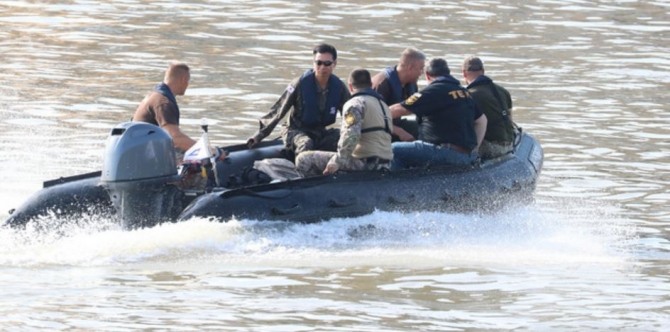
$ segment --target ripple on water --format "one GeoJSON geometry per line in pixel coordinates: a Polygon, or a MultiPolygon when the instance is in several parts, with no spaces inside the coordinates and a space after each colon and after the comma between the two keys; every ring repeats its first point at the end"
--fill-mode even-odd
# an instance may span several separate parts
{"type": "Polygon", "coordinates": [[[226,96],[237,95],[245,93],[245,90],[226,88],[193,88],[187,90],[187,96],[226,96]]]}
{"type": "Polygon", "coordinates": [[[458,79],[462,57],[474,53],[483,57],[489,76],[509,89],[514,100],[514,120],[544,143],[546,160],[532,207],[497,216],[377,213],[371,216],[308,226],[245,220],[223,224],[195,221],[123,233],[96,217],[41,235],[0,229],[0,277],[4,292],[0,302],[27,304],[0,308],[3,327],[87,330],[104,328],[143,329],[177,325],[203,329],[247,328],[310,329],[319,324],[351,330],[561,330],[598,329],[659,330],[667,320],[667,235],[670,231],[667,111],[670,59],[667,54],[670,4],[660,1],[579,2],[527,1],[360,3],[300,1],[116,2],[50,2],[8,1],[0,8],[0,71],[0,170],[0,218],[48,179],[99,169],[105,138],[111,125],[127,120],[139,101],[161,78],[168,60],[181,60],[191,64],[194,79],[186,95],[178,97],[184,130],[196,138],[201,117],[210,118],[215,143],[240,142],[258,129],[257,118],[267,112],[289,81],[310,67],[313,45],[322,41],[333,43],[342,55],[335,72],[342,78],[359,65],[375,71],[396,63],[403,48],[414,45],[430,57],[445,56],[458,79]],[[141,310],[145,315],[121,315],[131,309],[141,310]]]}

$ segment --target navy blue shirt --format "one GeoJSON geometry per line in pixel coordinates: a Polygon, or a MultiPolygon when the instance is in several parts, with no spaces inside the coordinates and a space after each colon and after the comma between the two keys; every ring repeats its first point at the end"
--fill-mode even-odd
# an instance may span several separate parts
{"type": "Polygon", "coordinates": [[[419,135],[418,139],[427,142],[435,144],[451,143],[469,149],[474,149],[478,143],[473,122],[483,114],[477,107],[466,89],[461,86],[459,81],[449,75],[439,77],[434,80],[426,87],[401,103],[406,109],[415,114],[420,122],[419,135]]]}

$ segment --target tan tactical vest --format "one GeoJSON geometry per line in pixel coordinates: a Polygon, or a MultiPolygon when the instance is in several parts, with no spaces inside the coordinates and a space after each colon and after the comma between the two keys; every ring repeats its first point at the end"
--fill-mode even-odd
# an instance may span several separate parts
{"type": "MultiPolygon", "coordinates": [[[[359,141],[352,154],[353,157],[361,159],[372,157],[376,157],[389,160],[393,158],[391,143],[391,134],[385,131],[386,123],[388,123],[388,129],[392,132],[393,128],[391,115],[388,106],[380,102],[377,98],[367,95],[361,95],[356,98],[364,98],[365,104],[365,111],[363,115],[362,133],[359,141]],[[372,128],[378,128],[377,130],[366,131],[372,128]]],[[[345,109],[349,105],[345,105],[345,109]]]]}

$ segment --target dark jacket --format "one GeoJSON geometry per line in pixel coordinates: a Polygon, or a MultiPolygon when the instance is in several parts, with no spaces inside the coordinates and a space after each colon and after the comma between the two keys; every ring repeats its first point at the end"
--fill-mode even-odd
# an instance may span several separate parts
{"type": "Polygon", "coordinates": [[[435,144],[451,143],[472,150],[477,146],[477,139],[474,127],[474,121],[479,118],[482,114],[465,88],[461,86],[459,81],[449,75],[436,78],[426,87],[406,100],[402,104],[405,108],[419,117],[420,127],[419,140],[435,144]]]}
{"type": "Polygon", "coordinates": [[[466,87],[467,88],[478,107],[487,117],[488,120],[486,133],[484,139],[491,142],[502,143],[511,143],[514,138],[514,126],[511,120],[512,100],[509,92],[501,86],[496,84],[487,76],[481,75],[466,87]]]}

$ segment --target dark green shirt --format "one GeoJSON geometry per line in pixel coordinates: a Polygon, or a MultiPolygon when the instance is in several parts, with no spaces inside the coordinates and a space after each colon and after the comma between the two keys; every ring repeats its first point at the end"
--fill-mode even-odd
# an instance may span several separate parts
{"type": "Polygon", "coordinates": [[[514,137],[514,128],[511,119],[512,102],[510,94],[506,89],[496,84],[487,76],[481,75],[466,87],[467,88],[478,107],[487,117],[487,128],[485,136],[486,141],[501,143],[509,143],[513,141],[514,137]],[[496,89],[501,101],[499,101],[492,89],[496,89]],[[503,111],[507,112],[507,117],[503,116],[503,111]]]}

